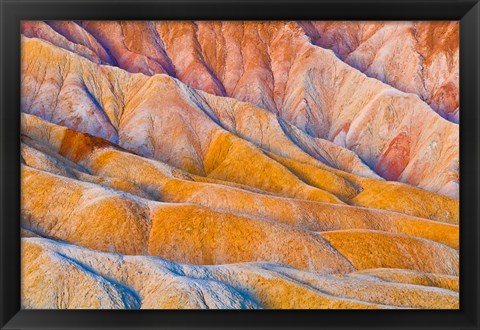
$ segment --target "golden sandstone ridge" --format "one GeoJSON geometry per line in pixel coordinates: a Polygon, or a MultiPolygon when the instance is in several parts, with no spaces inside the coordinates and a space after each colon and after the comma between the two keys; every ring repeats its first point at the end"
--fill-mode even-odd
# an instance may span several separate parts
{"type": "Polygon", "coordinates": [[[235,22],[22,22],[21,172],[22,176],[22,303],[24,308],[169,308],[324,308],[356,309],[403,308],[458,309],[459,270],[459,205],[458,52],[457,23],[235,22]],[[437,27],[445,32],[438,42],[430,37],[437,27]]]}

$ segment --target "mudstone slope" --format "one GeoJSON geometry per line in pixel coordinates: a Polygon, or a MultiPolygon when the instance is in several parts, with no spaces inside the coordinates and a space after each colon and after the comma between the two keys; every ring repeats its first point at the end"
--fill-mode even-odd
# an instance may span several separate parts
{"type": "Polygon", "coordinates": [[[458,308],[459,234],[458,40],[456,23],[240,22],[49,22],[22,23],[22,109],[21,146],[22,200],[22,305],[27,308],[458,308]],[[441,40],[428,39],[438,28],[444,32],[441,40]],[[409,40],[408,47],[401,47],[401,40],[409,40]]]}

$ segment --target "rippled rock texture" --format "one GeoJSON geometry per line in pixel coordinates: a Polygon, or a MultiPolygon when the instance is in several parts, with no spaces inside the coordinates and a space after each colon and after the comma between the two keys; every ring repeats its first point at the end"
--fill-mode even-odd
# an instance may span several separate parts
{"type": "Polygon", "coordinates": [[[22,160],[22,303],[24,308],[170,308],[354,308],[458,308],[459,228],[458,23],[442,22],[63,22],[22,22],[22,160]]]}

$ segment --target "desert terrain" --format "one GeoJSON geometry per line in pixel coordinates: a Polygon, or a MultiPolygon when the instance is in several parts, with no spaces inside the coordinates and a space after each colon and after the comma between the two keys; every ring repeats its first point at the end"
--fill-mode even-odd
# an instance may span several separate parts
{"type": "Polygon", "coordinates": [[[21,76],[22,308],[37,309],[390,309],[394,308],[459,309],[459,49],[458,22],[169,22],[23,21],[21,29],[21,76]]]}

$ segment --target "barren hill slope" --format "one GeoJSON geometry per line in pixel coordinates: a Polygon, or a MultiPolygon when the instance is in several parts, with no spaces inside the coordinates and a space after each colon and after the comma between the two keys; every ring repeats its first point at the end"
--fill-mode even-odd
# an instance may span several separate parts
{"type": "MultiPolygon", "coordinates": [[[[429,296],[431,289],[417,285],[425,286],[424,278],[439,278],[437,285],[443,287],[458,277],[458,226],[442,222],[404,215],[400,213],[276,196],[244,186],[193,176],[166,164],[131,153],[107,141],[45,122],[37,117],[23,114],[22,179],[22,226],[26,236],[40,236],[73,243],[92,249],[129,255],[153,255],[177,262],[201,265],[258,261],[285,264],[308,272],[284,270],[290,279],[292,271],[315,287],[328,288],[334,297],[326,298],[322,296],[289,306],[284,299],[270,293],[281,285],[287,285],[290,299],[298,299],[294,284],[277,279],[266,287],[236,279],[234,283],[265,296],[259,301],[242,298],[234,291],[205,283],[202,292],[217,293],[208,305],[212,308],[273,307],[356,308],[381,308],[383,304],[401,307],[456,306],[458,299],[456,294],[444,292],[429,296]],[[378,268],[401,268],[415,273],[393,273],[397,282],[416,283],[412,288],[355,275],[344,279],[318,274],[347,274],[360,270],[367,271],[378,268]],[[375,304],[341,302],[337,299],[357,299],[375,304]],[[365,289],[363,293],[353,289],[358,280],[365,289]],[[390,298],[382,297],[382,291],[395,292],[390,298]],[[417,297],[401,297],[401,292],[409,292],[417,297]],[[374,289],[378,297],[366,293],[374,289]],[[71,148],[65,149],[66,141],[71,148]]],[[[62,307],[135,308],[152,306],[156,308],[191,308],[200,307],[191,296],[194,292],[186,286],[185,297],[178,301],[181,288],[171,288],[176,300],[165,303],[135,294],[116,284],[125,282],[115,280],[107,292],[94,294],[91,301],[72,297],[67,300],[51,300],[30,294],[26,306],[48,308],[62,307]],[[119,299],[123,294],[131,298],[119,299]]],[[[49,267],[55,267],[59,279],[69,276],[84,276],[76,261],[72,263],[61,254],[52,260],[45,256],[37,260],[45,266],[39,268],[26,259],[32,290],[38,290],[49,267]]],[[[103,277],[97,275],[82,281],[84,287],[75,288],[76,294],[91,292],[104,281],[103,277]]],[[[149,285],[131,274],[139,286],[149,285]]],[[[64,290],[66,284],[62,284],[47,290],[64,290]]],[[[428,194],[416,196],[429,202],[428,194]]],[[[99,266],[95,257],[87,262],[99,266]]],[[[228,285],[234,280],[222,278],[228,285]]],[[[123,265],[117,271],[128,271],[123,265]]]]}
{"type": "MultiPolygon", "coordinates": [[[[205,174],[208,169],[207,158],[217,151],[206,149],[210,142],[230,135],[223,133],[227,129],[266,149],[292,157],[302,161],[313,158],[360,175],[375,177],[361,161],[389,180],[398,180],[432,191],[454,196],[458,196],[458,126],[442,119],[413,95],[404,95],[345,66],[346,84],[343,91],[355,95],[343,95],[334,97],[347,103],[339,106],[335,121],[329,125],[329,119],[307,121],[301,130],[280,118],[247,104],[194,90],[165,75],[148,76],[133,74],[107,66],[101,66],[37,39],[23,39],[22,110],[71,128],[108,139],[136,152],[161,159],[195,174],[205,174]],[[323,135],[320,131],[339,124],[343,129],[336,129],[334,141],[339,146],[333,147],[314,136],[323,135]],[[362,161],[342,150],[341,146],[352,149],[362,161]],[[352,85],[358,83],[366,85],[364,91],[352,85]],[[239,121],[247,121],[255,117],[256,125],[239,121]],[[339,156],[330,161],[332,151],[339,156]],[[312,132],[307,125],[312,125],[318,132],[312,132]],[[164,140],[174,138],[175,145],[164,140]],[[302,156],[292,156],[293,152],[302,156]]],[[[322,96],[315,97],[316,110],[311,109],[314,116],[322,116],[322,96]]],[[[239,139],[233,136],[225,141],[227,145],[239,139]]],[[[295,121],[301,120],[302,114],[296,114],[295,121]]],[[[217,172],[216,176],[221,179],[224,174],[217,172]]],[[[332,103],[327,109],[336,110],[332,103]]],[[[334,56],[327,52],[326,59],[334,56]]],[[[229,151],[238,153],[238,148],[229,151]]]]}
{"type": "Polygon", "coordinates": [[[309,43],[334,51],[340,58],[353,67],[402,91],[416,94],[442,116],[458,123],[459,109],[458,95],[459,79],[459,27],[458,22],[265,22],[73,22],[50,21],[46,22],[25,22],[22,26],[22,31],[26,36],[42,38],[63,48],[71,50],[95,61],[118,66],[131,72],[139,72],[150,75],[164,73],[174,76],[195,88],[219,95],[228,95],[239,99],[251,101],[270,110],[283,110],[286,90],[294,62],[302,62],[303,53],[309,43]],[[263,97],[259,91],[267,92],[263,97]]]}
{"type": "MultiPolygon", "coordinates": [[[[25,276],[23,280],[24,292],[23,306],[29,308],[98,308],[102,309],[119,308],[163,308],[168,309],[187,308],[328,308],[380,309],[409,307],[422,308],[456,308],[458,304],[458,293],[452,290],[418,285],[415,281],[405,283],[354,274],[343,277],[333,275],[304,272],[280,265],[261,263],[232,264],[219,266],[193,266],[176,263],[162,259],[137,256],[122,256],[97,252],[76,246],[39,238],[25,238],[21,241],[24,246],[23,257],[27,261],[23,269],[25,276]],[[65,277],[64,273],[70,273],[71,277],[65,277]],[[56,296],[60,291],[64,294],[56,296]]],[[[448,276],[429,274],[431,278],[446,281],[450,280],[448,276]]]]}
{"type": "Polygon", "coordinates": [[[301,22],[300,24],[313,43],[324,48],[332,49],[342,60],[370,76],[385,82],[403,91],[417,94],[421,99],[426,101],[432,108],[448,120],[458,123],[459,119],[459,26],[458,22],[398,22],[394,24],[387,22],[301,22]]]}
{"type": "Polygon", "coordinates": [[[265,308],[373,309],[396,308],[459,309],[459,167],[458,81],[458,49],[455,23],[397,23],[396,28],[384,23],[308,22],[167,22],[23,21],[22,26],[21,172],[22,304],[24,308],[72,309],[265,308]],[[438,34],[435,25],[446,35],[437,42],[426,36],[438,34]]]}

